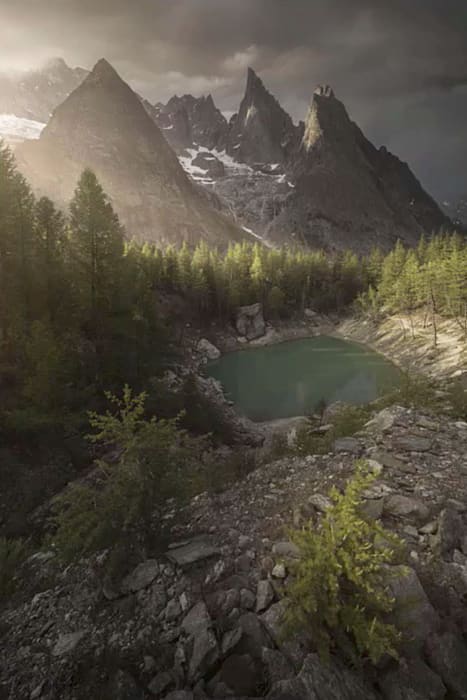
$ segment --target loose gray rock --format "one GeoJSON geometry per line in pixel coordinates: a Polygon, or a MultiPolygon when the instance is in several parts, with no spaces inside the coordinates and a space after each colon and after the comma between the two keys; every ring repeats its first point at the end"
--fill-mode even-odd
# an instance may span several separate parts
{"type": "Polygon", "coordinates": [[[321,494],[317,493],[318,494],[313,494],[309,497],[308,502],[315,508],[320,512],[325,512],[327,508],[329,508],[332,504],[331,499],[321,494]]]}
{"type": "Polygon", "coordinates": [[[251,591],[247,589],[241,589],[240,594],[240,607],[245,610],[253,610],[255,606],[256,599],[255,594],[251,591]]]}
{"type": "Polygon", "coordinates": [[[269,685],[272,686],[280,681],[292,679],[295,675],[295,670],[293,666],[287,658],[282,653],[275,649],[262,648],[262,659],[266,672],[267,679],[269,680],[269,685]]]}
{"type": "Polygon", "coordinates": [[[220,554],[219,548],[214,545],[211,537],[202,536],[193,539],[189,542],[185,543],[180,546],[176,546],[169,550],[166,555],[171,561],[179,566],[183,567],[216,555],[220,554]]]}
{"type": "Polygon", "coordinates": [[[439,624],[439,619],[422,586],[415,570],[406,566],[392,566],[387,568],[387,580],[390,591],[395,600],[394,609],[389,616],[390,620],[402,633],[404,637],[402,647],[405,650],[420,649],[428,636],[436,630],[439,624]]]}
{"type": "Polygon", "coordinates": [[[86,633],[85,631],[78,631],[71,633],[65,634],[61,634],[58,639],[52,651],[52,656],[62,656],[71,653],[76,647],[86,633]]]}
{"type": "Polygon", "coordinates": [[[421,452],[426,452],[430,451],[433,445],[433,440],[423,437],[406,435],[396,438],[395,444],[398,449],[406,451],[421,452]]]}
{"type": "Polygon", "coordinates": [[[273,578],[281,579],[285,579],[287,574],[286,571],[285,565],[282,563],[277,563],[274,567],[271,574],[273,578]]]}
{"type": "Polygon", "coordinates": [[[311,654],[306,657],[302,668],[297,678],[289,681],[282,681],[276,684],[268,695],[267,700],[377,700],[377,694],[357,674],[335,661],[323,665],[316,654],[311,654]]]}
{"type": "Polygon", "coordinates": [[[300,552],[297,546],[293,542],[287,541],[279,542],[274,544],[272,550],[273,554],[279,557],[294,559],[298,559],[300,556],[300,552]]]}
{"type": "Polygon", "coordinates": [[[446,688],[439,676],[419,658],[416,657],[407,659],[401,659],[399,666],[390,670],[383,675],[378,684],[385,700],[444,700],[446,696],[446,688]]]}
{"type": "Polygon", "coordinates": [[[242,637],[236,649],[238,653],[246,653],[255,658],[261,658],[263,647],[272,648],[273,646],[271,638],[258,617],[253,613],[245,613],[238,619],[238,626],[242,631],[242,637]]]}
{"type": "Polygon", "coordinates": [[[384,499],[384,514],[399,517],[408,517],[412,516],[418,520],[423,521],[429,517],[429,510],[426,505],[419,500],[414,498],[398,494],[394,494],[384,499]]]}
{"type": "Polygon", "coordinates": [[[155,560],[148,560],[138,565],[132,572],[125,577],[122,583],[121,588],[124,593],[136,592],[150,585],[159,574],[160,568],[158,562],[155,560]]]}
{"type": "Polygon", "coordinates": [[[229,655],[233,651],[240,641],[242,637],[243,632],[241,627],[237,627],[232,630],[226,632],[222,638],[221,647],[221,652],[224,657],[229,655]]]}
{"type": "Polygon", "coordinates": [[[434,547],[441,555],[444,558],[451,556],[454,550],[460,545],[465,529],[462,518],[457,511],[452,508],[447,508],[440,512],[437,534],[434,539],[434,547]]]}
{"type": "Polygon", "coordinates": [[[184,632],[189,635],[195,635],[202,630],[210,627],[212,623],[211,618],[207,609],[206,604],[202,601],[200,601],[194,605],[181,623],[181,627],[184,632]]]}
{"type": "Polygon", "coordinates": [[[256,612],[260,613],[267,609],[272,602],[274,598],[274,590],[269,580],[262,580],[257,583],[256,604],[256,612]]]}
{"type": "Polygon", "coordinates": [[[192,655],[189,662],[189,668],[188,675],[191,682],[195,681],[205,675],[215,666],[218,661],[220,656],[216,638],[212,630],[207,628],[202,628],[197,630],[194,640],[192,655]]]}
{"type": "Polygon", "coordinates": [[[215,360],[217,359],[222,355],[219,349],[209,341],[204,338],[198,341],[197,347],[197,351],[209,360],[215,360]]]}
{"type": "Polygon", "coordinates": [[[426,648],[426,652],[428,660],[433,669],[440,675],[448,689],[453,693],[453,697],[457,700],[467,700],[467,647],[461,636],[452,632],[448,631],[443,634],[431,636],[427,641],[426,648]]]}
{"type": "Polygon", "coordinates": [[[338,438],[338,439],[334,441],[333,446],[334,451],[338,453],[342,452],[345,453],[357,454],[361,451],[361,447],[359,442],[356,438],[348,437],[338,438]]]}
{"type": "Polygon", "coordinates": [[[262,670],[257,661],[247,654],[240,655],[234,654],[226,659],[222,666],[220,674],[220,681],[226,685],[237,697],[251,697],[256,695],[262,684],[262,670]]]}
{"type": "Polygon", "coordinates": [[[155,676],[149,684],[148,688],[153,695],[158,696],[168,689],[172,685],[174,681],[173,677],[171,673],[167,671],[162,671],[155,676]]]}

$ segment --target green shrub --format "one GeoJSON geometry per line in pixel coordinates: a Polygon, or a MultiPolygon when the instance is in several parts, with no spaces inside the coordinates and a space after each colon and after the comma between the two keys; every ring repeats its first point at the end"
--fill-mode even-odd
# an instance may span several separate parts
{"type": "Polygon", "coordinates": [[[333,424],[331,429],[324,434],[313,432],[314,425],[311,419],[309,424],[298,430],[295,449],[296,453],[303,455],[312,454],[325,454],[331,450],[333,442],[338,438],[350,436],[361,430],[370,417],[370,410],[368,406],[343,406],[333,417],[333,424]]]}
{"type": "Polygon", "coordinates": [[[2,536],[0,539],[0,600],[5,598],[13,593],[16,587],[16,577],[18,569],[25,559],[28,553],[28,548],[26,544],[23,540],[15,539],[8,539],[2,536]]]}
{"type": "Polygon", "coordinates": [[[102,548],[111,547],[123,540],[150,534],[159,510],[168,498],[175,497],[180,498],[191,493],[206,441],[202,438],[194,439],[178,426],[178,419],[158,420],[155,416],[148,420],[144,416],[145,393],[134,397],[126,385],[121,399],[110,394],[106,395],[116,410],[101,415],[90,413],[90,423],[96,432],[88,438],[93,443],[111,448],[116,456],[113,461],[97,460],[92,482],[75,483],[55,499],[55,512],[53,520],[56,530],[53,540],[62,558],[69,561],[102,548]]]}
{"type": "Polygon", "coordinates": [[[290,532],[291,539],[299,548],[301,557],[293,569],[294,578],[286,591],[285,631],[289,634],[301,629],[309,632],[321,656],[326,659],[334,648],[338,648],[354,662],[367,657],[375,664],[385,653],[397,658],[397,647],[400,636],[395,627],[384,622],[384,615],[392,610],[393,601],[386,589],[384,565],[393,560],[400,542],[394,535],[385,531],[379,524],[361,515],[362,494],[375,479],[366,462],[358,461],[355,473],[342,494],[335,489],[331,491],[332,504],[327,510],[318,528],[311,522],[303,529],[290,532]]]}

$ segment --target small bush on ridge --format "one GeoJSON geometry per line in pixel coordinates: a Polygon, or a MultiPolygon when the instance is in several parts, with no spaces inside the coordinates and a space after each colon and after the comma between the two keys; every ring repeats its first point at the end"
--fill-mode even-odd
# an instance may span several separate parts
{"type": "Polygon", "coordinates": [[[387,590],[384,566],[394,559],[400,541],[376,522],[362,516],[360,509],[363,493],[375,479],[366,462],[358,461],[355,472],[342,494],[335,489],[331,491],[332,504],[327,510],[318,528],[311,521],[305,528],[290,532],[291,540],[298,546],[301,556],[293,568],[294,579],[286,591],[285,631],[290,634],[300,630],[309,631],[320,655],[326,660],[334,648],[338,648],[354,662],[361,658],[369,658],[375,665],[385,653],[397,658],[397,647],[400,636],[396,628],[384,621],[385,614],[391,611],[394,602],[387,590]]]}

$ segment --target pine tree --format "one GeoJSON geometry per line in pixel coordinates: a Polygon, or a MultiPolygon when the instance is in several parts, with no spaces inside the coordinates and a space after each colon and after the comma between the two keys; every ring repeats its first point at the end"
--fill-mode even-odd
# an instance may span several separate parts
{"type": "Polygon", "coordinates": [[[81,176],[70,206],[70,255],[75,274],[74,280],[78,289],[85,322],[89,330],[91,337],[95,339],[99,335],[116,299],[124,251],[123,230],[115,213],[107,197],[93,172],[87,168],[81,176]]]}

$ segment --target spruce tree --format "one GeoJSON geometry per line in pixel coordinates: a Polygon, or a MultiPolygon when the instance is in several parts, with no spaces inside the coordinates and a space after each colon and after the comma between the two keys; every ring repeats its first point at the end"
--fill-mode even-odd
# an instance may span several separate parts
{"type": "Polygon", "coordinates": [[[124,249],[123,230],[106,194],[92,171],[87,168],[81,176],[70,205],[70,255],[75,274],[74,281],[77,286],[86,325],[92,338],[96,339],[105,324],[117,297],[124,249]]]}

